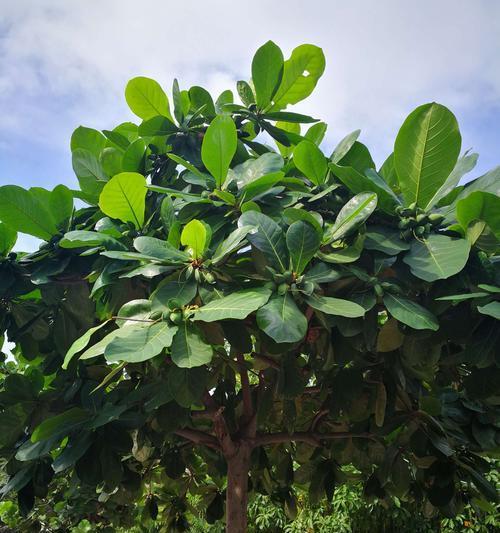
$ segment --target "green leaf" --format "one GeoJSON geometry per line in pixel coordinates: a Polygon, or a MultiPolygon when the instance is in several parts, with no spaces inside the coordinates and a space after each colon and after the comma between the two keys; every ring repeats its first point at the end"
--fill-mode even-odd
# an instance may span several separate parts
{"type": "Polygon", "coordinates": [[[0,220],[9,226],[12,230],[34,236],[44,240],[50,240],[52,236],[57,235],[59,232],[53,217],[50,213],[34,194],[16,185],[5,185],[0,188],[0,220]]]}
{"type": "Polygon", "coordinates": [[[288,292],[281,296],[275,296],[270,299],[268,303],[257,311],[257,326],[277,343],[291,343],[300,341],[305,335],[307,331],[307,319],[301,312],[288,292]]]}
{"type": "Polygon", "coordinates": [[[173,337],[177,330],[177,327],[165,322],[160,322],[147,327],[141,327],[127,326],[128,332],[122,336],[116,338],[107,345],[104,352],[104,356],[108,362],[125,361],[133,363],[143,362],[152,358],[159,354],[163,349],[171,346],[173,337]]]}
{"type": "Polygon", "coordinates": [[[377,204],[377,195],[373,193],[360,193],[353,197],[343,206],[338,215],[334,224],[325,232],[324,243],[330,243],[343,238],[350,232],[358,227],[368,219],[375,209],[377,204]]]}
{"type": "Polygon", "coordinates": [[[233,168],[230,172],[230,177],[235,180],[240,189],[245,186],[264,176],[280,171],[283,167],[284,163],[283,158],[277,153],[270,152],[262,155],[255,159],[249,159],[233,168]]]}
{"type": "Polygon", "coordinates": [[[279,171],[262,176],[247,184],[242,187],[241,192],[241,197],[246,201],[250,200],[269,191],[275,184],[282,180],[284,173],[279,171]]]}
{"type": "Polygon", "coordinates": [[[482,220],[488,225],[497,239],[500,239],[500,197],[488,192],[475,191],[463,199],[458,201],[456,207],[456,212],[457,220],[465,231],[473,220],[482,220]]]}
{"type": "Polygon", "coordinates": [[[284,59],[281,49],[272,41],[269,41],[258,49],[254,56],[252,63],[252,79],[255,90],[256,98],[256,102],[259,109],[264,109],[271,101],[281,81],[283,73],[284,59]]]}
{"type": "Polygon", "coordinates": [[[196,110],[200,110],[201,115],[209,118],[214,117],[216,113],[214,103],[212,98],[210,94],[207,90],[202,87],[198,86],[194,86],[189,89],[189,96],[192,109],[196,110]]]}
{"type": "Polygon", "coordinates": [[[11,251],[15,244],[17,240],[17,232],[2,222],[0,222],[0,257],[4,257],[11,251]]]}
{"type": "Polygon", "coordinates": [[[201,258],[208,247],[211,239],[211,235],[209,227],[200,221],[195,219],[193,219],[185,226],[181,234],[181,244],[187,247],[190,255],[195,259],[201,258]]]}
{"type": "Polygon", "coordinates": [[[481,314],[487,315],[492,317],[498,320],[500,320],[500,302],[496,301],[494,301],[482,306],[478,306],[477,309],[481,314]]]}
{"type": "Polygon", "coordinates": [[[396,255],[402,251],[408,250],[410,248],[410,244],[404,241],[400,237],[400,232],[396,230],[393,230],[384,226],[371,226],[365,236],[365,248],[371,250],[376,250],[384,253],[388,255],[396,255]]]}
{"type": "Polygon", "coordinates": [[[286,242],[290,257],[292,271],[298,275],[302,274],[306,267],[319,249],[321,242],[320,237],[317,231],[311,224],[300,220],[292,223],[286,234],[286,242]]]}
{"type": "Polygon", "coordinates": [[[447,301],[460,302],[465,301],[471,299],[481,298],[490,295],[486,292],[476,292],[474,293],[469,293],[449,295],[437,298],[434,299],[437,301],[447,301]]]}
{"type": "Polygon", "coordinates": [[[82,350],[87,347],[93,334],[107,324],[110,320],[106,320],[105,322],[86,331],[82,336],[75,340],[67,352],[62,365],[62,369],[67,369],[70,362],[75,355],[82,350]]]}
{"type": "Polygon", "coordinates": [[[253,93],[252,89],[249,84],[245,81],[241,80],[237,82],[237,91],[240,98],[243,103],[247,107],[255,103],[255,97],[253,93]]]}
{"type": "Polygon", "coordinates": [[[314,89],[325,68],[325,60],[323,52],[319,47],[309,44],[305,44],[295,48],[290,57],[284,64],[283,74],[281,83],[273,98],[274,102],[272,110],[275,111],[286,108],[290,104],[295,104],[309,96],[314,89]]]}
{"type": "Polygon", "coordinates": [[[118,240],[108,234],[94,231],[82,230],[72,230],[74,231],[67,232],[59,242],[60,247],[69,249],[87,247],[103,247],[109,250],[126,250],[125,246],[118,240]]]}
{"type": "Polygon", "coordinates": [[[119,219],[124,222],[132,222],[138,230],[141,228],[144,222],[146,187],[146,180],[141,174],[130,172],[123,172],[113,177],[104,187],[99,198],[99,206],[103,213],[113,218],[119,219]]]}
{"type": "Polygon", "coordinates": [[[123,155],[122,162],[122,170],[125,172],[136,172],[140,173],[145,171],[145,167],[146,142],[140,138],[131,143],[123,155]]]}
{"type": "Polygon", "coordinates": [[[163,310],[161,311],[167,310],[169,301],[174,300],[181,306],[191,303],[197,292],[197,284],[192,280],[171,280],[161,283],[151,296],[152,302],[152,311],[163,310]]]}
{"type": "Polygon", "coordinates": [[[72,152],[77,149],[85,149],[92,153],[95,157],[99,157],[101,151],[105,148],[107,141],[105,136],[100,131],[82,126],[75,129],[71,137],[70,146],[72,152]]]}
{"type": "MultiPolygon", "coordinates": [[[[272,112],[261,114],[260,117],[269,120],[274,121],[278,121],[282,123],[297,123],[297,124],[318,122],[316,121],[318,120],[306,115],[292,112],[281,111],[277,112],[272,112]]],[[[326,124],[322,123],[322,128],[325,129],[326,124]]],[[[321,123],[316,125],[321,126],[321,123]]]]}
{"type": "Polygon", "coordinates": [[[211,259],[212,263],[216,265],[220,263],[227,257],[241,247],[247,235],[252,228],[252,226],[243,226],[238,228],[229,234],[225,240],[221,242],[215,251],[211,259]]]}
{"type": "Polygon", "coordinates": [[[206,305],[199,308],[195,313],[194,320],[198,320],[206,322],[212,322],[221,320],[232,319],[244,320],[250,314],[266,304],[271,294],[271,290],[263,288],[248,289],[232,293],[227,296],[212,301],[206,305]]]}
{"type": "Polygon", "coordinates": [[[384,304],[391,315],[400,322],[418,330],[426,329],[430,329],[435,331],[439,329],[439,324],[437,318],[431,312],[420,305],[406,298],[388,293],[386,293],[383,298],[384,304]]]}
{"type": "Polygon", "coordinates": [[[375,164],[367,147],[362,142],[355,141],[347,153],[338,163],[340,166],[351,167],[353,168],[362,174],[365,174],[368,169],[375,170],[375,164]]]}
{"type": "Polygon", "coordinates": [[[360,135],[361,131],[359,129],[350,133],[343,138],[338,144],[335,148],[330,158],[331,162],[336,164],[347,154],[360,135]]]}
{"type": "Polygon", "coordinates": [[[157,260],[169,263],[180,263],[188,260],[189,256],[186,252],[179,250],[166,241],[151,237],[141,236],[134,239],[134,247],[139,253],[157,260]]]}
{"type": "Polygon", "coordinates": [[[312,125],[306,132],[304,136],[306,139],[312,142],[318,146],[320,145],[324,138],[327,130],[327,124],[323,122],[319,122],[312,125]]]}
{"type": "Polygon", "coordinates": [[[224,182],[228,173],[229,167],[237,147],[237,134],[236,127],[232,119],[229,115],[218,115],[211,123],[204,136],[201,151],[202,162],[216,180],[217,187],[220,188],[224,182]]]}
{"type": "Polygon", "coordinates": [[[319,148],[312,141],[301,141],[295,148],[293,152],[293,160],[296,166],[310,181],[316,185],[319,185],[323,183],[328,169],[327,164],[327,160],[319,148]]]}
{"type": "Polygon", "coordinates": [[[191,368],[201,366],[209,363],[213,356],[213,351],[211,346],[203,341],[199,331],[195,326],[184,322],[179,328],[173,339],[171,350],[172,361],[179,367],[184,368],[191,368]]]}
{"type": "Polygon", "coordinates": [[[239,227],[250,226],[254,228],[247,236],[247,240],[256,248],[261,251],[274,267],[278,268],[282,271],[287,271],[288,257],[284,234],[280,226],[269,217],[261,213],[254,211],[247,211],[241,215],[238,223],[239,227]]]}
{"type": "Polygon", "coordinates": [[[168,118],[164,116],[154,116],[144,121],[143,121],[139,127],[139,135],[146,137],[167,136],[177,132],[178,130],[177,126],[168,118]]]}
{"type": "Polygon", "coordinates": [[[207,384],[207,373],[206,369],[201,367],[193,368],[181,368],[174,365],[169,369],[168,378],[168,386],[171,392],[173,399],[180,405],[186,408],[190,408],[192,404],[198,402],[202,396],[207,384]]]}
{"type": "Polygon", "coordinates": [[[31,436],[31,441],[35,443],[60,434],[65,436],[91,418],[90,413],[82,409],[75,407],[61,414],[45,420],[35,428],[31,436]]]}
{"type": "Polygon", "coordinates": [[[410,251],[406,254],[403,260],[410,268],[414,276],[429,282],[444,279],[456,274],[462,270],[467,262],[470,250],[470,243],[465,239],[456,239],[443,235],[432,234],[420,240],[414,240],[411,245],[410,251]]]}
{"type": "Polygon", "coordinates": [[[348,318],[356,318],[364,316],[366,311],[362,306],[354,302],[348,300],[324,296],[313,295],[313,296],[306,298],[307,303],[313,308],[330,315],[340,316],[348,318]]]}
{"type": "Polygon", "coordinates": [[[455,116],[445,107],[436,103],[431,103],[420,106],[407,117],[396,138],[394,150],[394,164],[403,196],[407,204],[415,202],[421,207],[425,207],[445,182],[455,166],[460,152],[461,144],[461,137],[455,116]]]}
{"type": "Polygon", "coordinates": [[[321,216],[317,212],[304,210],[298,207],[293,207],[291,208],[286,208],[283,213],[283,217],[286,223],[291,225],[293,223],[301,220],[308,223],[314,227],[321,239],[323,235],[323,220],[321,216]]]}
{"type": "Polygon", "coordinates": [[[462,156],[457,162],[451,173],[443,184],[430,200],[425,208],[427,210],[438,204],[441,200],[451,193],[458,185],[462,177],[473,169],[476,165],[479,156],[475,153],[462,156]]]}
{"type": "Polygon", "coordinates": [[[145,77],[135,77],[129,81],[126,87],[125,94],[126,101],[130,108],[136,115],[145,120],[160,115],[171,119],[168,100],[167,96],[159,84],[155,80],[145,77]]]}
{"type": "Polygon", "coordinates": [[[330,163],[330,168],[342,183],[355,194],[359,194],[363,192],[373,192],[377,194],[379,207],[388,214],[393,214],[395,206],[399,203],[399,200],[390,188],[380,176],[372,168],[366,171],[367,175],[363,175],[355,169],[349,166],[344,167],[330,163]]]}

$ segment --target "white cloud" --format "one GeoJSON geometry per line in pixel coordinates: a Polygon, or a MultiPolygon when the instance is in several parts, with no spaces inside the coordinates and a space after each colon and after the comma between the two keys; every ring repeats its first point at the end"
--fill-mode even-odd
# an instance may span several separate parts
{"type": "Polygon", "coordinates": [[[396,131],[404,117],[418,104],[434,99],[451,107],[464,124],[465,146],[481,147],[481,133],[467,128],[466,117],[477,108],[500,106],[500,2],[475,0],[361,1],[293,0],[278,2],[259,0],[244,2],[217,0],[206,2],[187,0],[182,1],[80,0],[19,0],[15,2],[3,2],[0,23],[0,105],[3,113],[0,134],[5,142],[6,133],[22,137],[27,144],[40,140],[61,147],[61,157],[67,157],[68,138],[73,128],[81,123],[103,129],[131,117],[124,102],[123,91],[126,81],[136,75],[150,75],[169,88],[175,76],[183,87],[196,83],[220,91],[242,76],[249,77],[251,58],[256,48],[271,37],[288,53],[295,46],[307,41],[322,46],[327,58],[327,68],[315,94],[299,108],[325,119],[330,127],[326,145],[331,146],[347,132],[360,127],[365,140],[379,160],[390,151],[396,131]]]}

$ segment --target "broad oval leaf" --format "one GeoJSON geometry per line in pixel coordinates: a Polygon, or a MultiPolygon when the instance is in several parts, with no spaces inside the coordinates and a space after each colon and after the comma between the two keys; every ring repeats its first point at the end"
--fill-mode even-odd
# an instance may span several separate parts
{"type": "Polygon", "coordinates": [[[425,207],[445,182],[456,164],[461,149],[461,137],[455,116],[445,107],[434,102],[417,107],[405,120],[396,138],[394,149],[394,164],[402,194],[407,204],[415,203],[421,207],[425,207]]]}
{"type": "Polygon", "coordinates": [[[439,324],[437,319],[434,314],[419,304],[401,296],[386,293],[383,298],[384,304],[391,315],[400,322],[418,330],[426,329],[430,329],[435,331],[439,329],[439,324]]]}
{"type": "Polygon", "coordinates": [[[287,271],[288,257],[284,234],[280,226],[269,217],[256,211],[247,211],[241,215],[238,223],[239,227],[248,226],[254,227],[247,235],[247,240],[264,254],[267,260],[275,267],[283,271],[287,271]]]}
{"type": "Polygon", "coordinates": [[[166,241],[152,237],[141,236],[134,239],[134,248],[141,254],[164,262],[179,263],[187,261],[190,257],[186,252],[179,250],[166,241]]]}
{"type": "Polygon", "coordinates": [[[31,436],[31,442],[38,442],[60,434],[61,435],[66,434],[80,426],[85,422],[89,420],[91,416],[89,412],[77,407],[75,407],[63,413],[52,417],[45,420],[35,428],[31,436]]]}
{"type": "Polygon", "coordinates": [[[64,237],[59,242],[59,246],[63,248],[74,249],[72,248],[95,247],[103,246],[106,250],[125,250],[126,248],[122,243],[110,235],[101,232],[84,230],[75,230],[65,233],[64,237]]]}
{"type": "Polygon", "coordinates": [[[254,56],[252,63],[252,79],[256,96],[256,102],[259,109],[263,109],[269,104],[277,89],[282,77],[284,60],[283,54],[280,48],[272,41],[269,41],[258,49],[254,56]]]}
{"type": "Polygon", "coordinates": [[[325,58],[322,49],[316,46],[308,44],[303,44],[294,49],[289,59],[285,61],[284,66],[282,80],[278,89],[273,99],[274,100],[273,111],[286,108],[290,104],[294,104],[304,99],[311,94],[324,71],[325,67],[325,58]]]}
{"type": "Polygon", "coordinates": [[[94,333],[106,325],[110,321],[108,320],[101,324],[92,328],[85,332],[82,336],[75,340],[67,352],[62,366],[63,369],[67,369],[70,362],[76,354],[86,348],[93,334],[94,333]]]}
{"type": "Polygon", "coordinates": [[[270,152],[262,155],[255,159],[249,159],[231,169],[229,177],[236,182],[239,189],[262,177],[280,171],[284,165],[283,157],[279,154],[270,152]]]}
{"type": "Polygon", "coordinates": [[[124,222],[132,222],[138,230],[141,228],[144,222],[146,187],[146,179],[140,174],[132,172],[123,172],[113,177],[104,187],[99,198],[99,206],[102,212],[109,216],[120,220],[124,222]]]}
{"type": "Polygon", "coordinates": [[[248,233],[252,230],[252,226],[242,226],[230,233],[225,240],[221,242],[215,251],[211,260],[214,265],[218,264],[242,246],[248,233]]]}
{"type": "Polygon", "coordinates": [[[237,145],[237,134],[236,127],[230,115],[218,115],[211,123],[204,135],[201,152],[201,157],[204,165],[216,180],[217,187],[220,188],[224,182],[227,175],[231,161],[236,151],[237,145]]]}
{"type": "Polygon", "coordinates": [[[494,301],[482,306],[478,306],[477,309],[481,314],[487,315],[492,317],[498,320],[500,320],[500,302],[496,301],[494,301]]]}
{"type": "Polygon", "coordinates": [[[178,367],[185,368],[189,368],[198,367],[209,363],[213,356],[213,351],[212,346],[208,344],[203,340],[197,327],[184,322],[179,327],[177,332],[174,337],[171,348],[171,356],[172,360],[178,367]]]}
{"type": "Polygon", "coordinates": [[[173,326],[165,322],[160,322],[147,327],[127,327],[128,331],[121,336],[114,339],[107,345],[104,351],[104,356],[108,362],[124,361],[134,363],[146,361],[156,356],[165,348],[170,347],[173,337],[177,330],[177,326],[173,326]]]}
{"type": "Polygon", "coordinates": [[[295,148],[293,152],[293,160],[296,166],[310,181],[316,185],[320,185],[324,182],[328,168],[326,158],[316,144],[310,141],[301,141],[295,148]]]}
{"type": "Polygon", "coordinates": [[[286,242],[290,257],[291,267],[293,272],[298,275],[302,274],[306,267],[319,249],[321,242],[320,237],[317,231],[312,225],[307,222],[299,220],[291,224],[286,234],[286,242]]]}
{"type": "Polygon", "coordinates": [[[167,96],[159,84],[155,80],[145,77],[135,77],[128,82],[125,91],[125,98],[130,108],[136,115],[145,120],[160,115],[171,119],[168,100],[167,96]]]}
{"type": "Polygon", "coordinates": [[[313,308],[330,315],[340,316],[348,318],[356,318],[364,316],[366,311],[364,307],[354,302],[348,300],[325,296],[314,295],[306,299],[307,303],[313,308]]]}
{"type": "Polygon", "coordinates": [[[268,301],[271,294],[271,290],[263,288],[248,289],[232,293],[222,298],[214,300],[198,309],[195,314],[194,319],[206,322],[212,322],[220,320],[233,319],[243,320],[251,313],[263,306],[268,301]]]}
{"type": "Polygon", "coordinates": [[[456,211],[457,220],[465,231],[473,220],[482,220],[488,225],[497,239],[500,239],[500,197],[488,192],[479,191],[475,191],[463,199],[457,202],[456,211]]]}
{"type": "Polygon", "coordinates": [[[330,243],[343,238],[351,231],[360,226],[373,212],[377,205],[377,195],[373,193],[360,193],[349,200],[343,207],[339,213],[333,226],[325,232],[324,243],[330,243]]]}
{"type": "Polygon", "coordinates": [[[11,251],[15,244],[17,240],[17,232],[2,222],[0,222],[0,257],[5,256],[11,251]]]}
{"type": "Polygon", "coordinates": [[[59,234],[54,218],[51,214],[39,200],[36,195],[16,185],[5,185],[0,188],[0,220],[6,224],[13,230],[34,236],[44,240],[50,240],[52,236],[59,234]]]}
{"type": "Polygon", "coordinates": [[[440,279],[445,279],[460,272],[467,262],[470,250],[470,243],[465,239],[456,239],[443,235],[432,234],[427,237],[420,240],[414,240],[411,245],[410,251],[406,254],[403,260],[410,268],[412,273],[417,277],[426,281],[431,282],[440,279]]]}
{"type": "Polygon", "coordinates": [[[79,148],[87,150],[97,157],[99,157],[100,153],[105,147],[107,142],[106,138],[100,131],[82,126],[78,126],[72,134],[70,142],[71,152],[79,148]]]}
{"type": "Polygon", "coordinates": [[[201,221],[194,219],[189,222],[184,228],[181,234],[181,244],[187,247],[190,255],[195,259],[201,258],[210,244],[211,234],[210,228],[201,221]]]}
{"type": "Polygon", "coordinates": [[[281,296],[275,296],[270,299],[268,303],[257,311],[257,326],[277,343],[291,343],[300,341],[305,335],[307,331],[307,320],[303,313],[301,312],[288,292],[281,296]]]}
{"type": "Polygon", "coordinates": [[[155,311],[160,310],[164,311],[168,309],[168,305],[171,300],[175,300],[181,306],[189,304],[197,294],[197,284],[192,280],[169,280],[161,283],[151,296],[152,302],[152,310],[155,311]]]}
{"type": "Polygon", "coordinates": [[[164,116],[154,116],[144,121],[143,121],[138,130],[141,136],[165,136],[170,135],[178,131],[177,126],[168,118],[164,116]]]}
{"type": "Polygon", "coordinates": [[[344,137],[337,145],[333,151],[330,159],[332,163],[338,163],[349,151],[353,145],[357,140],[362,130],[357,129],[344,137]]]}

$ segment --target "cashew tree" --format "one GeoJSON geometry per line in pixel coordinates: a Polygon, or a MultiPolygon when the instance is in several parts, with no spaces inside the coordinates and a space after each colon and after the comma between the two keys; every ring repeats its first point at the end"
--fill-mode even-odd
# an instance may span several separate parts
{"type": "Polygon", "coordinates": [[[455,116],[444,106],[433,102],[418,107],[404,120],[389,157],[378,169],[357,131],[347,134],[328,155],[320,148],[328,126],[315,118],[286,109],[309,96],[326,68],[321,48],[308,44],[296,47],[286,61],[280,48],[270,40],[254,54],[250,79],[215,97],[198,85],[185,90],[174,79],[171,99],[155,80],[137,76],[126,85],[125,99],[137,119],[100,132],[80,125],[71,136],[72,161],[78,186],[24,189],[17,185],[0,186],[0,325],[12,347],[0,366],[0,449],[4,498],[16,498],[27,524],[59,522],[56,531],[68,531],[84,517],[102,531],[135,524],[143,531],[187,531],[190,498],[202,499],[209,523],[224,519],[227,533],[247,532],[247,504],[250,493],[268,494],[294,516],[296,487],[307,488],[312,502],[331,497],[337,485],[362,480],[366,497],[419,505],[429,514],[453,516],[467,503],[490,509],[497,491],[483,476],[499,446],[500,320],[500,166],[475,180],[463,178],[476,164],[477,154],[461,151],[461,136],[455,116]],[[18,231],[41,239],[39,250],[29,253],[13,252],[18,231]]]}

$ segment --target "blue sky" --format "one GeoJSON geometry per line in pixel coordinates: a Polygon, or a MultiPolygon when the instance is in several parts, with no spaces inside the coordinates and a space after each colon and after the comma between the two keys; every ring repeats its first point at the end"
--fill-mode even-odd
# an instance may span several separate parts
{"type": "MultiPolygon", "coordinates": [[[[313,96],[296,108],[324,119],[330,125],[324,144],[326,152],[347,133],[361,127],[361,140],[367,144],[379,165],[391,151],[395,135],[406,115],[417,105],[434,100],[446,105],[455,113],[461,126],[464,149],[472,148],[481,155],[473,178],[500,163],[500,3],[493,0],[422,0],[416,1],[370,0],[304,0],[238,2],[222,0],[173,2],[169,1],[89,0],[21,0],[1,3],[0,24],[0,184],[51,187],[61,182],[73,187],[76,182],[71,167],[69,139],[74,128],[81,124],[107,130],[120,122],[135,119],[124,102],[123,91],[128,78],[142,74],[159,80],[169,92],[173,78],[177,76],[183,89],[198,83],[217,93],[226,88],[234,88],[236,79],[248,79],[253,52],[268,39],[273,39],[288,54],[298,44],[309,42],[323,47],[327,58],[327,68],[313,96]]],[[[33,246],[28,239],[21,238],[19,247],[33,246]]]]}

